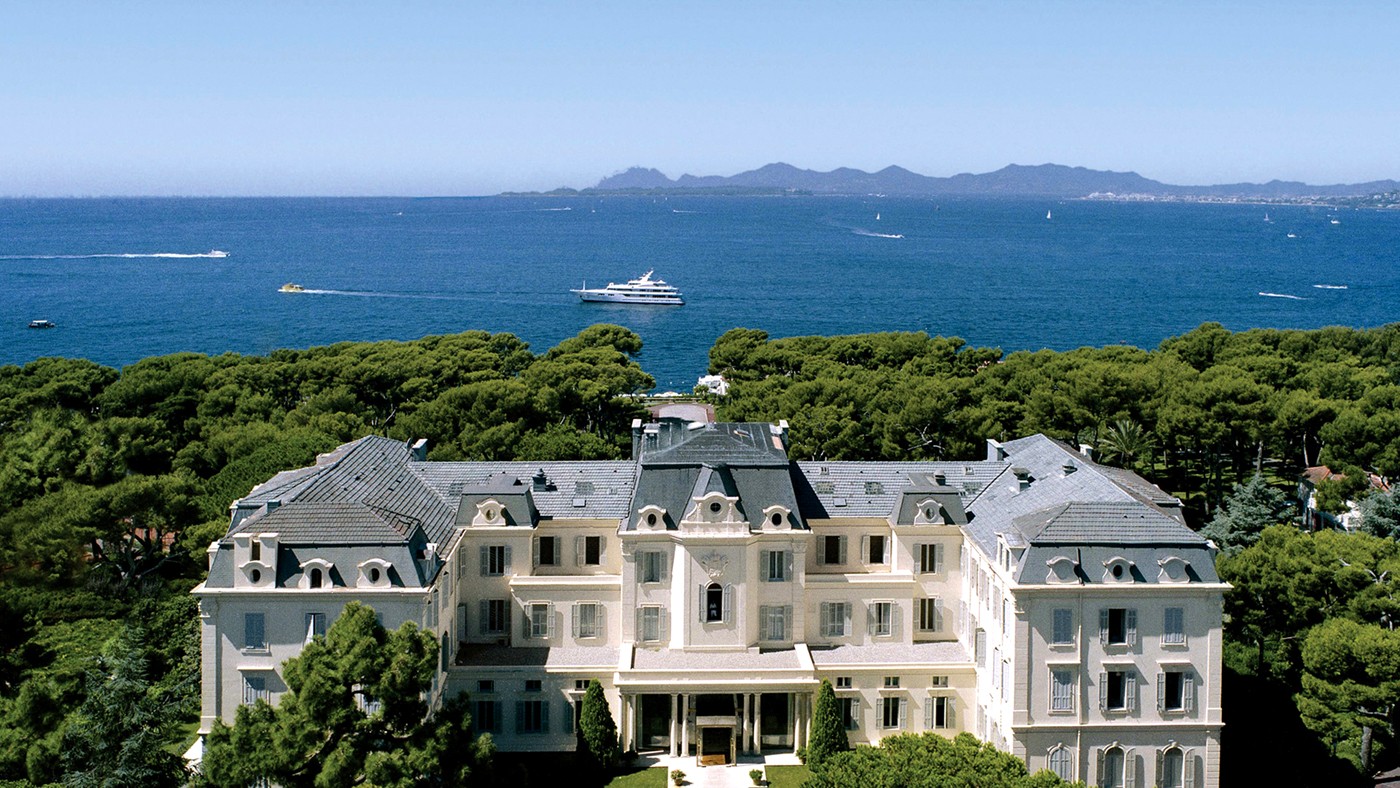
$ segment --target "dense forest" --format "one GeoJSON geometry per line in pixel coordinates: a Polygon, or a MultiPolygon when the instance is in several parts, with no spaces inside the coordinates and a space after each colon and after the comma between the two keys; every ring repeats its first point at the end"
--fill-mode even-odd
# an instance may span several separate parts
{"type": "MultiPolygon", "coordinates": [[[[625,457],[631,421],[652,381],[637,364],[641,339],[619,326],[594,326],[540,354],[510,335],[475,332],[403,342],[353,343],[257,356],[178,354],[147,359],[118,370],[81,360],[49,359],[0,368],[0,780],[87,785],[113,773],[154,785],[179,780],[178,753],[189,743],[197,716],[197,617],[188,590],[200,580],[206,544],[224,532],[228,503],[274,473],[364,434],[430,439],[432,459],[555,459],[625,457]]],[[[1227,549],[1220,571],[1238,587],[1228,599],[1225,768],[1252,766],[1254,747],[1294,745],[1319,785],[1392,762],[1400,680],[1374,665],[1400,663],[1389,599],[1400,565],[1386,495],[1365,503],[1371,535],[1303,534],[1285,497],[1303,467],[1322,462],[1359,480],[1363,469],[1395,478],[1400,468],[1400,328],[1231,332],[1211,323],[1150,350],[1117,347],[1011,354],[917,333],[770,339],[761,331],[734,329],[715,342],[710,371],[726,375],[733,388],[718,404],[723,420],[789,420],[794,458],[970,458],[982,455],[985,440],[1040,432],[1094,449],[1103,461],[1135,469],[1188,502],[1192,524],[1208,528],[1227,549]],[[1253,741],[1247,733],[1256,718],[1268,722],[1273,741],[1253,741]]],[[[1324,497],[1333,508],[1366,491],[1352,485],[1324,497]]]]}

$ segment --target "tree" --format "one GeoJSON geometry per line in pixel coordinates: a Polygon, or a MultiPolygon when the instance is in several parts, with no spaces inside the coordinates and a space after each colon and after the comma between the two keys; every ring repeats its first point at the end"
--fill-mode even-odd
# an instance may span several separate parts
{"type": "Polygon", "coordinates": [[[1304,669],[1299,706],[1305,723],[1335,745],[1344,740],[1359,737],[1357,761],[1362,775],[1371,775],[1374,733],[1377,728],[1393,734],[1392,722],[1400,692],[1400,632],[1373,624],[1363,624],[1344,619],[1331,619],[1310,630],[1302,650],[1304,669]]]}
{"type": "Polygon", "coordinates": [[[819,689],[815,706],[810,740],[807,747],[807,764],[815,769],[836,753],[845,752],[850,748],[840,708],[832,686],[829,680],[823,679],[819,689]]]}
{"type": "Polygon", "coordinates": [[[577,751],[581,767],[601,777],[615,769],[622,759],[616,726],[600,683],[595,679],[590,681],[582,702],[577,737],[577,751]]]}
{"type": "Polygon", "coordinates": [[[65,784],[71,788],[115,788],[132,785],[160,787],[183,785],[188,776],[184,760],[169,748],[180,740],[179,721],[188,711],[191,694],[175,687],[154,687],[150,681],[145,653],[147,631],[137,625],[129,625],[109,645],[87,679],[87,695],[74,721],[64,730],[62,758],[65,784]]]}
{"type": "Polygon", "coordinates": [[[1141,425],[1131,419],[1118,420],[1104,432],[1101,445],[1103,459],[1107,462],[1114,463],[1131,470],[1135,469],[1145,460],[1150,460],[1154,446],[1153,435],[1143,429],[1141,425]]]}
{"type": "Polygon", "coordinates": [[[1232,554],[1256,542],[1264,528],[1284,521],[1288,505],[1281,493],[1267,484],[1262,475],[1256,473],[1244,485],[1236,485],[1232,494],[1226,500],[1223,507],[1217,508],[1215,515],[1200,534],[1214,541],[1226,555],[1232,554]]]}
{"type": "Polygon", "coordinates": [[[434,674],[438,648],[432,635],[409,622],[391,633],[378,623],[371,608],[351,601],[325,635],[307,644],[300,656],[284,662],[282,674],[288,688],[275,708],[262,700],[238,709],[233,727],[216,722],[207,740],[204,778],[209,785],[240,787],[263,780],[289,787],[341,788],[367,783],[379,786],[468,785],[478,757],[489,757],[490,743],[470,740],[470,721],[464,701],[447,704],[430,720],[425,695],[434,674]],[[453,760],[442,755],[471,751],[477,757],[453,760]]]}
{"type": "Polygon", "coordinates": [[[1366,532],[1376,536],[1394,539],[1400,536],[1400,501],[1396,497],[1394,492],[1372,494],[1363,500],[1360,504],[1362,518],[1360,528],[1366,532]]]}
{"type": "Polygon", "coordinates": [[[951,740],[934,733],[902,734],[882,739],[878,747],[859,746],[852,751],[838,753],[813,766],[809,756],[812,776],[805,784],[805,788],[845,788],[850,785],[865,788],[1053,788],[1067,784],[1044,769],[1031,776],[1022,760],[964,733],[951,740]]]}

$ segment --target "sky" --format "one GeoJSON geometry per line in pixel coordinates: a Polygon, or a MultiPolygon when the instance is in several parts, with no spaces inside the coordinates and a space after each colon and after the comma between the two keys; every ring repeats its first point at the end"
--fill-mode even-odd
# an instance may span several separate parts
{"type": "Polygon", "coordinates": [[[1389,2],[799,2],[318,2],[287,0],[85,2],[0,0],[0,196],[201,195],[468,195],[589,185],[630,166],[656,167],[668,175],[730,175],[778,160],[809,169],[902,167],[936,177],[1048,162],[1139,173],[1168,183],[1201,184],[1282,179],[1321,184],[1400,178],[1399,3],[1389,2]]]}

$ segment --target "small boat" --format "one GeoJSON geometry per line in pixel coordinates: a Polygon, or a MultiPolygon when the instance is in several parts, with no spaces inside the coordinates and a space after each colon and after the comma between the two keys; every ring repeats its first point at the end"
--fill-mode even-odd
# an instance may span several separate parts
{"type": "Polygon", "coordinates": [[[206,254],[207,257],[214,258],[224,258],[229,256],[228,252],[216,249],[214,249],[206,254]]]}
{"type": "Polygon", "coordinates": [[[1268,213],[1266,211],[1263,221],[1266,223],[1272,223],[1272,221],[1268,213]]]}
{"type": "Polygon", "coordinates": [[[1330,224],[1333,225],[1339,225],[1340,223],[1339,219],[1334,218],[1330,220],[1330,224]]]}
{"type": "Polygon", "coordinates": [[[875,219],[877,221],[879,221],[881,217],[879,212],[877,212],[875,219]]]}
{"type": "Polygon", "coordinates": [[[288,293],[295,293],[304,292],[305,288],[297,283],[289,282],[283,285],[279,288],[279,292],[288,293]]]}
{"type": "Polygon", "coordinates": [[[1295,239],[1299,237],[1296,234],[1292,233],[1288,233],[1286,237],[1290,239],[1295,239]]]}
{"type": "Polygon", "coordinates": [[[651,278],[653,270],[648,270],[642,277],[630,280],[624,284],[609,283],[606,288],[587,289],[585,281],[583,289],[574,289],[570,291],[579,295],[583,302],[625,303],[659,305],[683,305],[684,301],[678,289],[662,280],[651,278]]]}
{"type": "Polygon", "coordinates": [[[50,320],[42,319],[38,319],[29,321],[28,327],[32,329],[47,329],[56,328],[56,324],[50,320]]]}
{"type": "Polygon", "coordinates": [[[1051,220],[1052,218],[1052,214],[1050,210],[1047,210],[1046,220],[1051,220]]]}

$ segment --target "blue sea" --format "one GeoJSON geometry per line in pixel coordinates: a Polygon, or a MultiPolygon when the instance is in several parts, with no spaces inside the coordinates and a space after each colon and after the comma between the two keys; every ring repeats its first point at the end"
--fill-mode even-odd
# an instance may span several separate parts
{"type": "Polygon", "coordinates": [[[0,200],[0,364],[21,364],[42,356],[84,357],[115,366],[174,351],[260,353],[351,340],[405,339],[474,329],[517,334],[539,352],[595,322],[619,323],[639,333],[645,344],[640,361],[662,389],[688,390],[707,366],[707,351],[717,337],[732,327],[760,328],[774,337],[897,330],[963,337],[968,343],[1014,350],[1125,343],[1147,347],[1211,320],[1233,329],[1379,325],[1400,320],[1400,213],[1293,206],[1131,203],[1037,199],[959,200],[832,197],[628,197],[415,199],[148,199],[0,200]],[[682,290],[688,303],[680,308],[583,304],[568,289],[635,278],[650,269],[682,290]],[[56,330],[28,330],[31,319],[53,320],[56,330]],[[301,283],[308,293],[279,293],[285,282],[301,283]]]}

